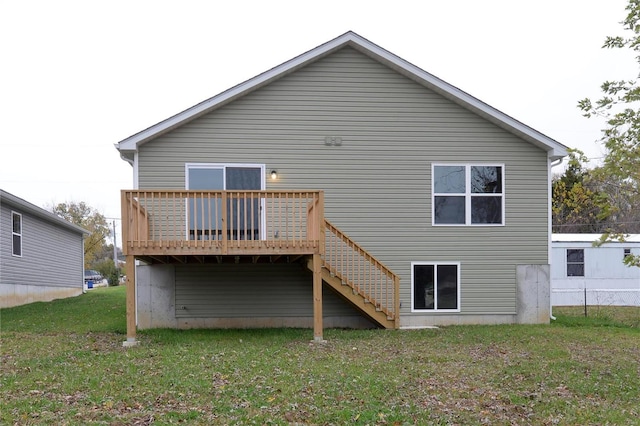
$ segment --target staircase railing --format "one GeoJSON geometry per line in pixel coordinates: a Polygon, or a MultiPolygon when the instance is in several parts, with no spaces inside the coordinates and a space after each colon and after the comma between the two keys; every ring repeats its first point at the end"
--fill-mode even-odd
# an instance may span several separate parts
{"type": "Polygon", "coordinates": [[[398,327],[399,313],[399,277],[395,274],[381,262],[327,220],[325,218],[325,242],[324,267],[333,275],[341,279],[343,284],[351,287],[353,291],[361,295],[365,301],[373,304],[377,310],[384,312],[388,318],[394,320],[398,327]]]}

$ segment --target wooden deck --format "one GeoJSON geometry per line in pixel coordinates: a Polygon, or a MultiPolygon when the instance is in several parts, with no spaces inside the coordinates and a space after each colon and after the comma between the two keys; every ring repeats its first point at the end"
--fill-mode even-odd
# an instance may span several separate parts
{"type": "Polygon", "coordinates": [[[399,324],[399,278],[355,242],[324,218],[324,195],[322,191],[211,191],[189,190],[122,190],[123,253],[127,256],[127,279],[130,284],[127,297],[128,339],[135,339],[135,295],[134,268],[135,258],[151,263],[269,262],[305,260],[314,277],[314,338],[322,339],[321,296],[320,286],[324,282],[369,317],[385,328],[397,328],[399,324]]]}
{"type": "Polygon", "coordinates": [[[246,255],[251,256],[320,254],[323,250],[323,193],[319,191],[282,192],[276,191],[190,191],[180,190],[140,191],[122,191],[123,254],[144,257],[174,256],[181,258],[192,256],[246,255]]]}

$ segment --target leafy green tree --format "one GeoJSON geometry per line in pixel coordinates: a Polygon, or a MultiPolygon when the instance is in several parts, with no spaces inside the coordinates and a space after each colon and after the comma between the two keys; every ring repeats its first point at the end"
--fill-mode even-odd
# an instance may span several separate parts
{"type": "Polygon", "coordinates": [[[562,233],[599,233],[606,230],[607,219],[612,210],[609,206],[606,193],[602,192],[594,185],[590,175],[590,170],[585,167],[587,159],[581,150],[569,150],[569,156],[568,165],[563,175],[554,177],[552,184],[552,198],[553,232],[562,233]]]}
{"type": "Polygon", "coordinates": [[[102,251],[105,244],[105,239],[109,234],[110,230],[109,225],[105,217],[95,209],[83,202],[68,202],[66,203],[60,203],[52,207],[51,211],[58,216],[70,222],[80,226],[88,230],[91,233],[85,237],[84,246],[85,268],[87,268],[95,262],[102,251]]]}
{"type": "MultiPolygon", "coordinates": [[[[625,189],[630,192],[631,198],[637,202],[640,190],[640,88],[637,79],[606,81],[601,85],[602,97],[594,102],[587,98],[579,101],[578,105],[586,117],[600,116],[606,118],[606,126],[603,130],[602,142],[606,148],[606,152],[602,167],[597,172],[614,178],[625,185],[625,189]]],[[[629,0],[625,9],[627,14],[622,23],[625,36],[610,36],[606,38],[603,47],[613,49],[629,49],[635,53],[636,60],[640,66],[640,0],[629,0]]],[[[611,234],[605,237],[602,241],[613,240],[618,240],[625,237],[616,230],[611,230],[611,234]]],[[[640,265],[640,256],[629,256],[624,263],[640,265]]],[[[640,208],[636,203],[635,210],[640,208]]]]}
{"type": "MultiPolygon", "coordinates": [[[[588,98],[579,101],[578,105],[586,117],[598,116],[606,118],[606,126],[603,130],[602,141],[606,149],[606,153],[603,164],[603,171],[633,184],[633,189],[638,192],[640,180],[640,102],[640,87],[637,80],[620,80],[618,81],[606,81],[600,86],[603,96],[594,103],[588,98]]],[[[636,59],[640,66],[640,0],[630,0],[626,8],[628,14],[623,22],[624,30],[631,33],[628,37],[616,36],[607,37],[603,47],[614,49],[630,49],[636,53],[636,59]]]]}

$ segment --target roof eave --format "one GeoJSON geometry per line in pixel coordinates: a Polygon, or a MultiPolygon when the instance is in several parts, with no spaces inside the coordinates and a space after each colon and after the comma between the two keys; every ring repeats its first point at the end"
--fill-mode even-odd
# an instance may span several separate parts
{"type": "Polygon", "coordinates": [[[3,190],[0,190],[0,202],[8,205],[22,212],[27,212],[31,214],[47,221],[84,235],[90,235],[89,231],[79,226],[67,221],[52,213],[45,210],[14,195],[3,190]]]}

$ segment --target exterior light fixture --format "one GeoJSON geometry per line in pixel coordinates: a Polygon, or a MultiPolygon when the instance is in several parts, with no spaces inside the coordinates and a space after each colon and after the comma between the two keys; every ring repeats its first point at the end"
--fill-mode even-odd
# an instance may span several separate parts
{"type": "Polygon", "coordinates": [[[278,176],[277,170],[272,170],[270,174],[272,180],[276,180],[278,176]]]}

